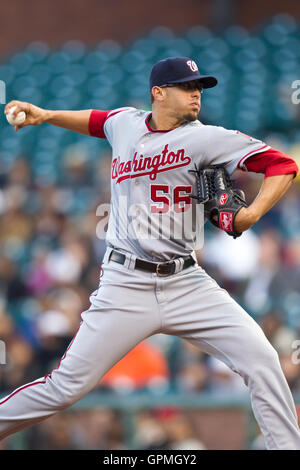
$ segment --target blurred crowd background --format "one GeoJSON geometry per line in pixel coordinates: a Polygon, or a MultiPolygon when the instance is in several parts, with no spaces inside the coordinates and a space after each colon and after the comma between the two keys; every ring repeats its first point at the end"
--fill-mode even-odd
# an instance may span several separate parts
{"type": "MultiPolygon", "coordinates": [[[[300,22],[296,15],[285,11],[254,20],[252,26],[233,23],[235,1],[214,2],[214,24],[196,12],[187,24],[174,25],[153,20],[151,27],[126,41],[115,32],[91,44],[79,35],[67,36],[57,45],[41,36],[16,47],[2,49],[0,60],[0,79],[6,84],[6,100],[19,99],[50,109],[113,109],[125,104],[149,110],[148,74],[154,62],[168,56],[190,56],[197,62],[201,71],[216,75],[220,85],[204,93],[200,118],[202,122],[241,130],[292,156],[300,165],[300,98],[295,81],[300,79],[300,22]]],[[[97,289],[105,244],[97,235],[97,226],[101,220],[96,208],[109,201],[111,152],[107,142],[46,125],[24,129],[16,134],[3,117],[0,121],[0,338],[6,344],[6,364],[0,366],[0,394],[4,394],[51,371],[57,365],[78,327],[81,312],[89,308],[89,296],[97,289]]],[[[262,327],[266,335],[279,354],[283,370],[293,394],[300,394],[300,365],[292,360],[300,330],[300,175],[290,190],[262,220],[236,240],[210,226],[205,227],[205,247],[197,253],[199,264],[231,294],[262,327]]],[[[250,443],[245,419],[235,413],[189,411],[183,407],[166,406],[143,409],[136,414],[130,426],[123,413],[114,406],[68,412],[53,417],[26,433],[25,447],[32,449],[125,449],[130,446],[128,436],[130,427],[131,444],[142,449],[194,449],[263,447],[258,429],[254,429],[250,443]]],[[[203,395],[212,399],[249,397],[242,380],[220,362],[202,353],[194,347],[174,337],[157,335],[140,344],[111,370],[100,382],[96,392],[106,397],[128,397],[144,393],[165,398],[174,393],[187,398],[203,395]]],[[[245,190],[248,202],[254,200],[264,177],[237,171],[235,175],[237,185],[245,190]]],[[[2,449],[17,448],[13,437],[0,444],[2,449]]]]}

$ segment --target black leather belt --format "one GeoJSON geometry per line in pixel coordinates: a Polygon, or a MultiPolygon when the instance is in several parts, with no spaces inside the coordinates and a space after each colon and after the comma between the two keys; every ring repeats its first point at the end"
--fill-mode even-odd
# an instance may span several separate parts
{"type": "MultiPolygon", "coordinates": [[[[169,261],[168,262],[154,263],[139,259],[135,259],[135,269],[143,270],[149,272],[155,273],[159,276],[166,276],[174,274],[176,271],[176,264],[175,260],[169,261]]],[[[125,255],[112,249],[108,261],[113,261],[123,265],[125,263],[126,257],[125,255]]],[[[190,255],[179,258],[179,259],[184,260],[180,267],[179,272],[195,264],[194,258],[190,255]]]]}

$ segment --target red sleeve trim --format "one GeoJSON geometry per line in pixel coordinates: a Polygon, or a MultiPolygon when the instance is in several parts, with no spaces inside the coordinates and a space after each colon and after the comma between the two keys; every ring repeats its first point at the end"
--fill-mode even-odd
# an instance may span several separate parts
{"type": "Polygon", "coordinates": [[[89,132],[91,136],[102,138],[106,138],[104,131],[104,125],[107,119],[110,112],[111,111],[92,110],[91,115],[90,113],[89,123],[88,128],[89,126],[89,132]]]}
{"type": "Polygon", "coordinates": [[[261,153],[250,156],[244,164],[247,171],[258,173],[263,173],[267,177],[279,175],[284,174],[290,174],[294,173],[294,178],[297,174],[299,169],[295,161],[288,155],[284,154],[284,153],[270,147],[269,149],[261,153]]]}
{"type": "Polygon", "coordinates": [[[258,153],[264,152],[269,149],[270,149],[270,146],[266,145],[263,146],[258,149],[254,150],[253,150],[244,156],[242,157],[238,163],[237,167],[241,169],[244,164],[245,160],[246,160],[252,155],[254,155],[258,153]]]}
{"type": "Polygon", "coordinates": [[[106,136],[104,132],[104,125],[107,119],[114,116],[120,112],[128,110],[130,108],[126,108],[126,109],[117,110],[112,112],[111,110],[106,111],[96,110],[92,110],[89,120],[89,132],[91,136],[102,138],[106,138],[106,136]]]}

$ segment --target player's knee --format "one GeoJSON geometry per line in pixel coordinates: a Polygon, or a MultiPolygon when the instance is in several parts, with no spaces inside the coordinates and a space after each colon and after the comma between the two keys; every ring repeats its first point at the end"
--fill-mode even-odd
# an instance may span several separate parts
{"type": "Polygon", "coordinates": [[[64,407],[68,407],[72,405],[81,399],[88,391],[87,392],[83,386],[82,388],[68,389],[64,389],[62,393],[61,392],[60,402],[60,406],[64,407]]]}
{"type": "Polygon", "coordinates": [[[58,404],[61,408],[66,408],[72,405],[76,402],[80,400],[83,396],[89,392],[89,389],[84,381],[80,380],[74,381],[70,380],[66,380],[62,383],[57,377],[54,377],[49,380],[52,380],[52,385],[56,393],[58,404]]]}
{"type": "Polygon", "coordinates": [[[266,343],[263,347],[257,347],[251,361],[251,373],[250,371],[251,378],[257,381],[261,379],[261,380],[265,382],[270,374],[274,375],[280,370],[280,366],[279,357],[277,352],[270,343],[266,343]]]}

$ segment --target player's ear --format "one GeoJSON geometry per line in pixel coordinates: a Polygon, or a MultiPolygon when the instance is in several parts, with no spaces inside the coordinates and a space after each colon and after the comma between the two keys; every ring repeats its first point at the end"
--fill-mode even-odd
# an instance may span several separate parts
{"type": "Polygon", "coordinates": [[[165,97],[165,89],[158,86],[154,86],[152,89],[152,93],[154,100],[159,101],[163,101],[165,97]]]}

